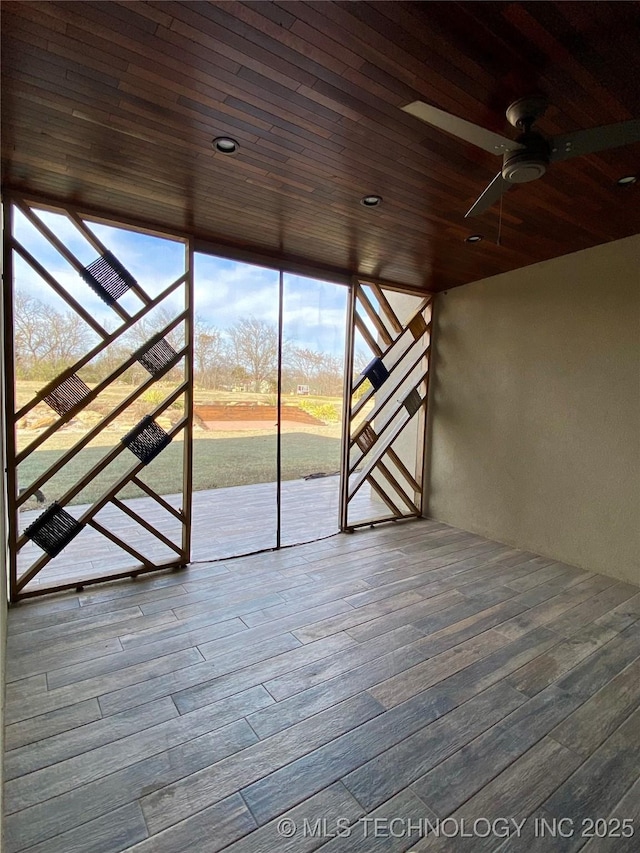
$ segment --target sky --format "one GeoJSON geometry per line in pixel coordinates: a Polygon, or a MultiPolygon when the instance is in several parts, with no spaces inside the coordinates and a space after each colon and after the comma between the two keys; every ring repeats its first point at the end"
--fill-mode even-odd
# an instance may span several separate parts
{"type": "MultiPolygon", "coordinates": [[[[240,319],[253,316],[276,326],[278,321],[278,271],[202,254],[196,254],[194,274],[195,292],[194,308],[196,320],[224,331],[240,319]]],[[[329,354],[342,359],[344,355],[347,287],[285,273],[283,306],[284,338],[293,345],[329,354]]],[[[185,250],[183,243],[101,224],[87,223],[94,234],[126,267],[150,296],[156,295],[184,273],[185,250]]],[[[93,317],[111,331],[117,326],[117,315],[99,299],[62,255],[16,209],[14,224],[15,237],[93,317]]],[[[41,219],[85,266],[97,258],[98,254],[68,218],[62,214],[37,212],[41,219]]],[[[26,262],[15,257],[15,287],[63,311],[69,310],[67,306],[26,262]]],[[[184,305],[184,291],[179,290],[163,303],[177,313],[184,305]]],[[[130,291],[118,301],[132,313],[142,307],[139,301],[130,291]]]]}

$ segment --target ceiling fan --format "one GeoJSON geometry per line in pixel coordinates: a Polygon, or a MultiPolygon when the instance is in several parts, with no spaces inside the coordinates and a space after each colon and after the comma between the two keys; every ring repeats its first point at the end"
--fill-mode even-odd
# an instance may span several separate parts
{"type": "Polygon", "coordinates": [[[505,137],[420,101],[415,101],[401,108],[406,112],[433,126],[503,158],[502,168],[469,210],[464,218],[477,215],[488,209],[512,184],[525,183],[542,177],[551,163],[623,146],[640,141],[640,120],[634,120],[583,130],[548,138],[533,128],[538,118],[544,114],[548,104],[546,98],[539,96],[520,98],[508,107],[506,114],[508,121],[521,133],[515,140],[505,137]]]}

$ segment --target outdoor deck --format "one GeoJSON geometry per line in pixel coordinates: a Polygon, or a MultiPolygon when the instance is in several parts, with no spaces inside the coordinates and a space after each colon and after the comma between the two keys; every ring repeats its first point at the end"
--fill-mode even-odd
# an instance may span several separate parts
{"type": "MultiPolygon", "coordinates": [[[[195,492],[193,496],[192,561],[197,562],[245,554],[274,547],[276,543],[276,483],[261,484],[195,492]]],[[[318,479],[285,481],[282,485],[282,545],[290,545],[322,538],[338,532],[339,480],[336,475],[318,479]]],[[[121,571],[136,564],[134,558],[91,528],[85,528],[27,587],[47,586],[121,571]]],[[[175,559],[174,553],[115,507],[109,505],[96,516],[106,528],[117,533],[146,556],[162,562],[175,559]]],[[[137,498],[125,502],[177,544],[180,540],[180,524],[151,498],[137,498]]],[[[380,502],[372,499],[368,488],[362,488],[352,506],[358,518],[376,517],[387,511],[380,502]]],[[[20,551],[19,574],[25,571],[42,553],[38,547],[29,543],[20,551]]],[[[20,514],[20,531],[32,522],[43,510],[31,510],[20,514]]],[[[80,516],[87,507],[79,505],[67,508],[76,517],[80,516]]],[[[181,505],[180,495],[165,498],[175,508],[181,505]]]]}
{"type": "Polygon", "coordinates": [[[636,587],[527,553],[428,520],[368,529],[285,550],[210,564],[21,603],[10,610],[7,664],[5,791],[7,853],[309,853],[394,853],[432,851],[495,853],[630,853],[637,850],[640,814],[640,590],[636,587]],[[445,837],[417,840],[417,827],[449,817],[445,837]],[[565,818],[566,838],[540,837],[539,820],[565,818]],[[588,837],[596,818],[604,819],[608,838],[588,837]],[[624,820],[632,820],[635,837],[621,835],[624,820]]]}

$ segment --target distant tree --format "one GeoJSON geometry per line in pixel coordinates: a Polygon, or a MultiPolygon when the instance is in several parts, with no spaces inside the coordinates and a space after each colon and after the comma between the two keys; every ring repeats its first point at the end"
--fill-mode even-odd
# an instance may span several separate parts
{"type": "Polygon", "coordinates": [[[343,360],[325,353],[323,357],[321,366],[315,379],[317,385],[317,389],[320,394],[328,396],[340,396],[343,391],[343,360]]]}
{"type": "Polygon", "coordinates": [[[220,386],[221,379],[228,370],[227,345],[222,333],[214,327],[201,321],[196,321],[194,333],[194,365],[196,382],[204,388],[214,389],[220,386]]]}
{"type": "Polygon", "coordinates": [[[287,363],[290,380],[293,384],[308,384],[313,392],[329,396],[341,395],[343,379],[342,361],[327,353],[319,352],[306,348],[292,348],[287,351],[287,363]]]}
{"type": "Polygon", "coordinates": [[[297,375],[304,384],[311,384],[318,374],[322,367],[324,359],[324,354],[305,348],[296,348],[292,347],[288,353],[287,362],[289,366],[297,375]]]}
{"type": "Polygon", "coordinates": [[[239,321],[229,328],[228,332],[231,345],[233,365],[245,370],[256,391],[260,391],[263,382],[273,384],[277,369],[278,335],[276,327],[271,325],[264,321],[252,316],[239,321]]]}
{"type": "Polygon", "coordinates": [[[90,348],[96,339],[94,334],[74,311],[63,312],[24,291],[17,290],[14,297],[14,342],[16,357],[16,370],[19,378],[50,378],[72,363],[90,348]]]}

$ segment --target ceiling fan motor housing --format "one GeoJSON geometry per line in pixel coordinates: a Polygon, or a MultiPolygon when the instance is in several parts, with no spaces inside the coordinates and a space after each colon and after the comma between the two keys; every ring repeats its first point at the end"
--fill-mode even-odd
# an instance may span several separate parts
{"type": "Polygon", "coordinates": [[[503,157],[502,176],[505,180],[511,183],[525,183],[538,179],[544,175],[549,164],[550,147],[545,138],[537,132],[527,132],[518,137],[517,142],[526,147],[507,152],[503,157]]]}

